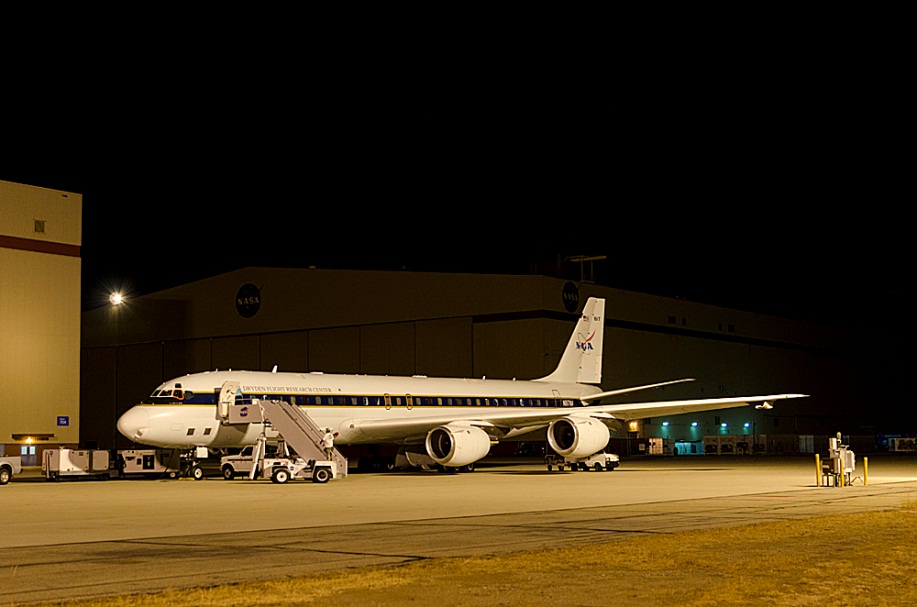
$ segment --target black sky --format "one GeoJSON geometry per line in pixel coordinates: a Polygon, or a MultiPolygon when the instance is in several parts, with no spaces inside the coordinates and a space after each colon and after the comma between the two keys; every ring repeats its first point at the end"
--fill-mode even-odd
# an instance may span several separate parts
{"type": "Polygon", "coordinates": [[[900,86],[846,61],[790,62],[757,54],[742,60],[691,61],[672,54],[636,65],[595,62],[572,71],[534,65],[459,74],[408,68],[390,80],[384,65],[361,65],[361,71],[264,68],[271,73],[186,63],[163,70],[152,55],[122,73],[110,68],[98,78],[35,82],[19,88],[5,108],[0,179],[83,193],[84,307],[112,285],[127,284],[137,295],[249,265],[520,273],[570,255],[606,255],[595,271],[601,284],[774,313],[837,320],[880,309],[898,313],[912,288],[907,229],[911,187],[901,189],[906,165],[893,134],[901,125],[900,86]]]}

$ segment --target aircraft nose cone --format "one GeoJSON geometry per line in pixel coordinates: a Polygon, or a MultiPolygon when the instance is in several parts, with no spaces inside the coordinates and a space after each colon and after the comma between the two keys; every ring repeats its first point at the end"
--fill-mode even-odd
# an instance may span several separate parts
{"type": "Polygon", "coordinates": [[[133,407],[127,411],[118,419],[117,428],[123,435],[132,440],[138,441],[145,430],[149,428],[150,424],[150,416],[146,410],[137,407],[133,407]]]}

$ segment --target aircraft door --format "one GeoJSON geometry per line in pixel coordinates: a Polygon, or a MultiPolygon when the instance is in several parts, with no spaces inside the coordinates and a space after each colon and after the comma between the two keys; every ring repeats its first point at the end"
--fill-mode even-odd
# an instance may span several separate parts
{"type": "Polygon", "coordinates": [[[240,383],[237,381],[226,381],[221,388],[218,402],[217,413],[217,419],[225,421],[228,419],[230,407],[235,404],[237,396],[241,396],[240,383]]]}

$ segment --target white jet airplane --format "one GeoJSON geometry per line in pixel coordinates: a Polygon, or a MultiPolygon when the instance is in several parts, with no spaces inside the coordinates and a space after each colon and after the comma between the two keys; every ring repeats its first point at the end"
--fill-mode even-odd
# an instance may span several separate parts
{"type": "Polygon", "coordinates": [[[396,444],[421,457],[427,456],[441,468],[473,469],[474,463],[487,455],[493,444],[546,428],[548,443],[561,457],[585,458],[605,448],[610,438],[610,428],[616,430],[629,420],[751,405],[769,406],[773,401],[807,396],[794,394],[616,404],[595,404],[605,398],[692,380],[683,379],[608,391],[595,386],[601,379],[605,299],[589,298],[554,373],[534,380],[515,380],[355,375],[311,373],[240,371],[208,371],[171,379],[159,386],[148,399],[125,412],[116,423],[120,432],[134,442],[155,447],[191,450],[196,448],[223,449],[254,444],[265,429],[264,423],[228,424],[218,411],[222,387],[237,384],[235,403],[247,403],[255,399],[288,401],[303,410],[318,426],[339,432],[334,446],[396,444]]]}

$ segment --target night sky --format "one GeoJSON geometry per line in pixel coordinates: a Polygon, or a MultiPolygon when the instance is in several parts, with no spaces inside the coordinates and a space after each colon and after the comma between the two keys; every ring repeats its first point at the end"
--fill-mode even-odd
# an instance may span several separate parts
{"type": "Polygon", "coordinates": [[[594,268],[600,284],[777,314],[840,322],[860,322],[870,314],[897,315],[907,308],[913,285],[906,205],[912,188],[902,189],[903,157],[888,145],[898,116],[892,90],[872,78],[868,96],[850,88],[850,79],[870,77],[843,69],[750,72],[692,71],[674,61],[664,72],[618,71],[603,84],[582,79],[585,73],[527,71],[521,79],[426,80],[423,72],[398,83],[362,78],[291,87],[272,80],[243,86],[229,67],[199,76],[190,68],[153,81],[141,70],[101,84],[82,81],[29,88],[5,109],[0,179],[83,193],[84,308],[93,307],[111,286],[125,285],[130,293],[142,294],[246,266],[394,269],[529,274],[534,266],[572,255],[606,255],[594,268]],[[69,99],[51,94],[66,89],[69,99]]]}

